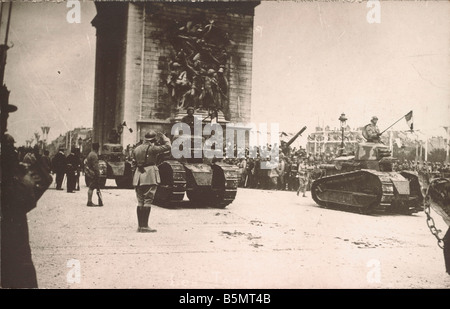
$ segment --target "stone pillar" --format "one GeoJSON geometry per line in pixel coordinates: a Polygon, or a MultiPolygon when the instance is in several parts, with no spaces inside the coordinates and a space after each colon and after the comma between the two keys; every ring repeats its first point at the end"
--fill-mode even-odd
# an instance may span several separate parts
{"type": "Polygon", "coordinates": [[[143,73],[144,69],[145,31],[146,22],[145,17],[146,12],[144,3],[129,3],[128,6],[127,32],[125,66],[125,89],[123,115],[123,119],[134,132],[130,132],[125,129],[122,134],[122,144],[125,148],[128,145],[133,145],[140,140],[141,133],[138,124],[138,120],[142,118],[141,109],[142,103],[143,73]]]}
{"type": "Polygon", "coordinates": [[[109,132],[125,121],[128,127],[133,129],[133,134],[125,127],[120,140],[124,147],[137,143],[149,128],[170,133],[170,129],[179,111],[170,96],[166,82],[170,72],[169,65],[174,55],[175,50],[168,33],[176,21],[183,23],[194,20],[214,21],[217,26],[228,34],[233,43],[225,69],[228,82],[227,96],[228,100],[223,111],[224,120],[236,123],[250,121],[251,111],[251,86],[254,8],[260,1],[242,2],[215,1],[193,2],[96,2],[97,15],[91,23],[97,28],[97,44],[94,106],[93,139],[101,144],[107,142],[109,132]]]}
{"type": "Polygon", "coordinates": [[[125,46],[126,38],[125,34],[127,14],[127,4],[117,2],[113,3],[96,2],[97,15],[91,23],[97,29],[95,76],[94,103],[93,132],[93,142],[98,142],[101,144],[107,143],[111,130],[117,127],[121,123],[121,119],[124,101],[123,97],[124,69],[125,46]]]}

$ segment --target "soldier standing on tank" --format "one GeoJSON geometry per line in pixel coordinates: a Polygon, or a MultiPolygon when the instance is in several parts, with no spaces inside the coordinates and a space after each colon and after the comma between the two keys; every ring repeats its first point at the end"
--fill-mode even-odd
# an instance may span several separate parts
{"type": "Polygon", "coordinates": [[[187,108],[187,115],[184,116],[181,120],[182,123],[186,123],[191,129],[191,134],[193,134],[194,122],[194,107],[191,107],[191,106],[187,108]]]}
{"type": "Polygon", "coordinates": [[[364,127],[365,132],[367,141],[370,142],[379,143],[381,134],[378,128],[377,124],[378,118],[377,116],[373,116],[370,123],[364,127]]]}
{"type": "Polygon", "coordinates": [[[138,204],[137,206],[138,232],[144,233],[155,232],[157,230],[149,228],[148,222],[152,204],[160,178],[159,172],[156,163],[158,154],[159,154],[171,149],[171,141],[164,134],[151,130],[145,134],[144,142],[133,150],[133,161],[136,167],[133,179],[133,185],[135,189],[138,204]],[[158,139],[160,146],[156,145],[158,139]]]}

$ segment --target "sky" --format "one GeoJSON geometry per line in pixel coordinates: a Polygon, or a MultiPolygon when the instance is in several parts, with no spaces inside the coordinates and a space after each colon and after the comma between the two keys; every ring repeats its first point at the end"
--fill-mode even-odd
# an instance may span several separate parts
{"type": "MultiPolygon", "coordinates": [[[[252,123],[279,123],[280,130],[295,133],[304,126],[309,127],[298,141],[306,141],[306,137],[318,124],[339,127],[338,119],[342,112],[348,117],[347,124],[354,128],[366,125],[374,114],[379,118],[378,126],[383,130],[413,109],[414,127],[429,135],[444,135],[443,126],[450,126],[450,1],[382,1],[380,5],[379,23],[368,23],[367,16],[370,11],[365,2],[345,1],[326,2],[312,1],[263,1],[255,10],[252,91],[252,123]]],[[[9,117],[9,130],[19,144],[23,144],[45,125],[50,126],[49,141],[76,127],[92,127],[95,55],[95,30],[90,23],[96,14],[93,2],[81,2],[81,23],[68,24],[66,3],[14,3],[9,41],[13,47],[9,49],[4,82],[11,91],[10,102],[20,109],[9,117]]],[[[392,129],[407,130],[406,121],[401,120],[392,129]]],[[[2,18],[2,30],[6,19],[2,18]]]]}

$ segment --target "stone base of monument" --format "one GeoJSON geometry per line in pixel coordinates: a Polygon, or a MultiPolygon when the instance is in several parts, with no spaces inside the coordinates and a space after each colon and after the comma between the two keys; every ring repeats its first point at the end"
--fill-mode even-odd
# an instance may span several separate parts
{"type": "MultiPolygon", "coordinates": [[[[209,111],[205,109],[199,108],[194,111],[194,117],[197,117],[202,120],[202,124],[204,125],[212,122],[211,116],[209,115],[209,111]]],[[[187,115],[187,110],[185,109],[180,109],[178,111],[173,119],[174,124],[175,123],[180,122],[183,117],[187,115]]],[[[217,119],[214,119],[214,121],[222,125],[226,125],[229,121],[226,120],[222,111],[218,111],[217,119]]]]}

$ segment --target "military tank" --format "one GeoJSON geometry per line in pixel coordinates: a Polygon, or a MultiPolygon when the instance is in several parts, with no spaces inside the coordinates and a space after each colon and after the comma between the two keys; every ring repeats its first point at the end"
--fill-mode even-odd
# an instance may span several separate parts
{"type": "MultiPolygon", "coordinates": [[[[232,165],[225,163],[220,159],[195,158],[194,155],[196,145],[203,145],[205,141],[205,136],[197,136],[193,134],[189,137],[191,145],[191,158],[174,159],[170,151],[160,155],[157,164],[160,176],[160,181],[155,196],[154,203],[161,205],[173,205],[184,200],[185,195],[194,206],[201,207],[207,207],[224,208],[233,202],[236,196],[239,179],[239,171],[237,166],[232,165]]],[[[179,136],[173,136],[172,139],[182,138],[179,136]]]]}
{"type": "Polygon", "coordinates": [[[364,142],[358,144],[354,155],[337,157],[332,164],[325,164],[320,166],[323,172],[323,176],[312,183],[311,188],[311,194],[314,201],[320,206],[348,210],[368,214],[376,212],[411,214],[423,210],[423,199],[417,173],[408,171],[398,172],[393,172],[393,163],[396,159],[392,157],[388,147],[381,143],[364,142]]]}

